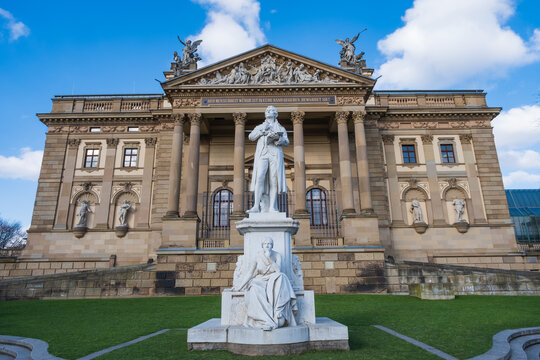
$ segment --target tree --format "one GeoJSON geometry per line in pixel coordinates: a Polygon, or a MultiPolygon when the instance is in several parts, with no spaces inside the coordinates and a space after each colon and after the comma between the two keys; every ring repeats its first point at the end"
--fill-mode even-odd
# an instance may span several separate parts
{"type": "Polygon", "coordinates": [[[12,248],[17,247],[21,247],[23,243],[23,240],[26,234],[22,229],[21,223],[15,221],[11,222],[7,220],[0,217],[0,249],[12,248]]]}

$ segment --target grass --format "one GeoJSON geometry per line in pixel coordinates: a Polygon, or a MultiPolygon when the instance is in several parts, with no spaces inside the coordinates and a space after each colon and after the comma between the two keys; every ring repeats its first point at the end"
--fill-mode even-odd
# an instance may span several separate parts
{"type": "MultiPolygon", "coordinates": [[[[454,301],[427,301],[405,296],[363,295],[317,295],[316,300],[316,316],[326,316],[349,326],[351,352],[311,352],[295,357],[301,359],[436,359],[434,355],[370,326],[375,324],[382,325],[432,346],[458,358],[463,359],[483,353],[491,347],[491,339],[494,334],[505,329],[535,326],[540,326],[540,297],[458,296],[454,301]]],[[[201,297],[135,298],[129,299],[18,301],[0,303],[0,334],[22,336],[41,339],[50,343],[49,352],[62,358],[75,359],[102,349],[166,328],[174,329],[191,327],[211,318],[220,316],[220,296],[207,296],[201,297]]],[[[180,358],[209,359],[217,358],[232,359],[237,356],[224,352],[188,352],[186,342],[187,330],[172,330],[131,346],[104,355],[98,359],[176,359],[180,358]]]]}

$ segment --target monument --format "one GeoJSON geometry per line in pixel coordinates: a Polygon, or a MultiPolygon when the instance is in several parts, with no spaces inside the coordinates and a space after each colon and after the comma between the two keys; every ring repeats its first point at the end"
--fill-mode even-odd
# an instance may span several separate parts
{"type": "Polygon", "coordinates": [[[254,205],[248,212],[249,216],[236,224],[237,229],[244,238],[244,255],[239,256],[234,273],[233,287],[225,290],[222,295],[221,319],[211,319],[188,330],[188,349],[193,350],[225,350],[244,355],[283,355],[296,354],[309,350],[349,350],[347,327],[329,319],[315,317],[314,291],[304,289],[299,257],[292,254],[291,237],[298,231],[299,223],[277,210],[276,195],[287,191],[282,147],[289,144],[286,132],[277,120],[278,112],[275,107],[269,105],[265,112],[265,121],[253,129],[248,138],[252,141],[257,141],[251,189],[254,193],[254,205]]]}

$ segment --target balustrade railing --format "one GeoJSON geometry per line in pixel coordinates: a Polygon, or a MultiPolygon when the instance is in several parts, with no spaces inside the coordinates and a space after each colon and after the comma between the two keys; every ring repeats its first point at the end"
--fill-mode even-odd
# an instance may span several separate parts
{"type": "Polygon", "coordinates": [[[113,105],[112,101],[93,101],[89,102],[85,102],[84,105],[83,111],[86,112],[108,112],[112,111],[113,107],[113,105]]]}
{"type": "Polygon", "coordinates": [[[150,107],[150,102],[148,101],[122,101],[121,107],[121,111],[144,111],[149,109],[150,107]]]}
{"type": "Polygon", "coordinates": [[[430,96],[426,97],[426,105],[431,106],[437,107],[441,107],[454,106],[455,104],[454,99],[453,97],[439,96],[437,97],[430,96]]]}

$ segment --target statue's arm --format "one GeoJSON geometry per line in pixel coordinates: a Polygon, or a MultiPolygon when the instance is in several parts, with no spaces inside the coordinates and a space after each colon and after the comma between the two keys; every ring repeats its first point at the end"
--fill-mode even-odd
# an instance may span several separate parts
{"type": "Polygon", "coordinates": [[[255,141],[260,137],[263,135],[262,126],[263,125],[259,125],[253,129],[248,136],[248,139],[251,141],[255,141]]]}
{"type": "Polygon", "coordinates": [[[288,139],[286,130],[283,128],[282,127],[283,132],[280,138],[277,140],[276,145],[283,146],[287,146],[289,145],[289,141],[288,139]]]}

